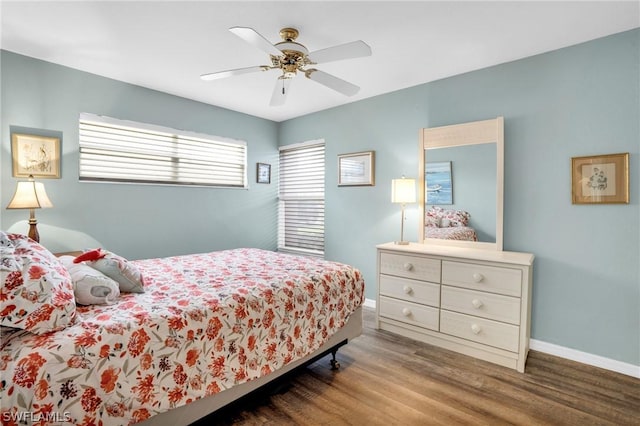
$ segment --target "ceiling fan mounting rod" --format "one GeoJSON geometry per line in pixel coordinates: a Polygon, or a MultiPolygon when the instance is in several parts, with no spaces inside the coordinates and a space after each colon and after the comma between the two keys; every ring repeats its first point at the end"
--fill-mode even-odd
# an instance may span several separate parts
{"type": "Polygon", "coordinates": [[[279,34],[284,41],[293,41],[298,37],[299,33],[297,29],[288,27],[280,30],[279,34]]]}

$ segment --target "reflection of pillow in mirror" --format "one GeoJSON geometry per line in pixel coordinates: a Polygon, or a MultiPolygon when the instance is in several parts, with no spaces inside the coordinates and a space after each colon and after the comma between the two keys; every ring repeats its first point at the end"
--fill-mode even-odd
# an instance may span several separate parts
{"type": "Polygon", "coordinates": [[[425,217],[425,227],[440,227],[440,217],[441,219],[443,209],[439,207],[434,206],[427,210],[425,217]]]}
{"type": "Polygon", "coordinates": [[[443,228],[450,227],[451,225],[451,221],[449,219],[443,218],[440,221],[440,227],[443,228]]]}
{"type": "MultiPolygon", "coordinates": [[[[468,212],[460,210],[447,210],[443,212],[442,219],[448,219],[450,222],[449,226],[454,227],[462,227],[467,226],[470,218],[470,214],[468,212]]],[[[440,226],[444,227],[443,225],[440,226]]]]}
{"type": "Polygon", "coordinates": [[[426,217],[425,226],[428,227],[432,227],[436,228],[440,226],[440,222],[438,218],[432,217],[427,215],[426,217]]]}

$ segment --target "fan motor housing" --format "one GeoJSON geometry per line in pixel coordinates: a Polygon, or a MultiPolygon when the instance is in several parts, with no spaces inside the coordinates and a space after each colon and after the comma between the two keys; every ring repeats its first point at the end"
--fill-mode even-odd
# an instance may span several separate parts
{"type": "Polygon", "coordinates": [[[308,49],[302,44],[292,41],[285,41],[275,44],[275,47],[282,51],[282,56],[278,57],[272,56],[272,62],[274,66],[282,69],[285,74],[290,74],[291,77],[295,75],[298,70],[309,63],[307,59],[308,49]]]}

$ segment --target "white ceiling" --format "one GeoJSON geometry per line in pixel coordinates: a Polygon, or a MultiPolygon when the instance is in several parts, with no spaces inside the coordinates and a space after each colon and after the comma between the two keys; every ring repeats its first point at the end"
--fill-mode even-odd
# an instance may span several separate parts
{"type": "Polygon", "coordinates": [[[640,2],[522,1],[417,1],[407,2],[385,1],[256,1],[148,1],[126,2],[104,1],[2,1],[0,5],[1,48],[10,51],[229,109],[276,121],[281,121],[332,107],[482,68],[561,48],[640,26],[640,2]],[[299,75],[291,83],[289,96],[284,106],[270,107],[269,102],[278,71],[250,74],[207,82],[199,78],[200,74],[269,63],[267,54],[248,44],[227,30],[234,26],[252,27],[273,43],[280,41],[278,33],[281,28],[291,26],[301,31],[298,41],[312,51],[360,39],[371,45],[373,56],[318,65],[317,68],[360,86],[360,92],[352,97],[346,97],[299,75]]]}

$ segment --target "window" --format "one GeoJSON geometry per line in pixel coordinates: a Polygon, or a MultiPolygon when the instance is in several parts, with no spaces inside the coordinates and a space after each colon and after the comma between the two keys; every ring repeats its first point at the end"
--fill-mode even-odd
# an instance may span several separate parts
{"type": "Polygon", "coordinates": [[[83,113],[79,121],[80,168],[79,175],[81,181],[95,181],[152,183],[247,188],[246,170],[247,154],[246,142],[182,131],[146,124],[120,120],[83,113]]]}
{"type": "Polygon", "coordinates": [[[279,163],[279,212],[278,247],[279,251],[287,251],[310,254],[320,256],[324,256],[324,213],[325,147],[323,141],[314,141],[280,148],[279,163]]]}

